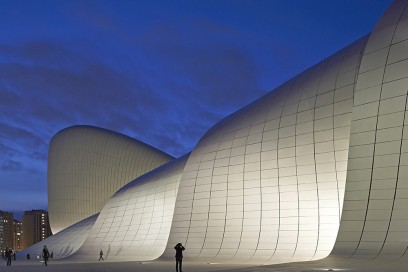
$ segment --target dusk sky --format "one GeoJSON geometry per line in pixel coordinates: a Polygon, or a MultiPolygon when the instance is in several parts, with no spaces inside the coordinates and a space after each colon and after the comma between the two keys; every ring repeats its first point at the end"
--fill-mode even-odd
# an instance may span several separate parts
{"type": "Polygon", "coordinates": [[[177,157],[189,152],[207,130],[219,120],[275,88],[297,74],[327,57],[369,32],[389,5],[392,0],[200,0],[185,1],[161,0],[104,1],[98,0],[63,1],[0,0],[0,210],[17,211],[36,209],[47,209],[47,156],[49,140],[61,129],[78,124],[98,126],[131,136],[177,157]]]}

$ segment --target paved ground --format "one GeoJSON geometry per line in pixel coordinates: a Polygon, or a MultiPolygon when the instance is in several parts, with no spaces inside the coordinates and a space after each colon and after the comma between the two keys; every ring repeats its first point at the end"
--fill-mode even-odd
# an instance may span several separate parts
{"type": "MultiPolygon", "coordinates": [[[[8,268],[5,261],[0,261],[0,272],[6,271],[15,272],[35,272],[39,271],[60,272],[114,272],[171,272],[175,272],[175,263],[171,262],[117,262],[103,262],[103,261],[95,263],[74,263],[62,261],[58,261],[51,260],[46,268],[44,264],[34,260],[29,261],[25,260],[21,261],[17,260],[8,268]]],[[[201,272],[232,269],[237,268],[244,268],[244,265],[233,265],[229,264],[225,265],[217,264],[193,263],[183,262],[183,272],[201,272]]]]}
{"type": "MultiPolygon", "coordinates": [[[[183,264],[183,272],[209,272],[213,271],[236,272],[307,272],[329,271],[330,268],[334,271],[383,272],[408,271],[408,264],[397,263],[386,261],[352,261],[349,259],[333,259],[327,258],[322,261],[274,265],[256,266],[252,266],[224,264],[190,263],[186,261],[183,264]]],[[[76,263],[52,260],[46,268],[43,263],[33,260],[22,260],[13,262],[11,267],[7,267],[5,261],[0,260],[0,272],[6,271],[9,272],[41,272],[45,271],[54,272],[175,272],[175,266],[173,262],[156,261],[152,262],[108,262],[86,263],[76,263]]]]}

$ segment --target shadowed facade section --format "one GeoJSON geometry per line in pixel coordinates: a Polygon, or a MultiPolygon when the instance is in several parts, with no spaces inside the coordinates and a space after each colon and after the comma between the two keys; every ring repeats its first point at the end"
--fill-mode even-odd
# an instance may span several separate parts
{"type": "Polygon", "coordinates": [[[48,247],[49,251],[53,253],[53,258],[60,259],[68,257],[77,251],[82,245],[88,236],[90,230],[94,224],[99,214],[94,215],[68,227],[61,231],[34,245],[29,247],[18,253],[20,259],[25,259],[28,253],[32,259],[36,258],[38,253],[42,254],[42,250],[45,244],[48,247]]]}

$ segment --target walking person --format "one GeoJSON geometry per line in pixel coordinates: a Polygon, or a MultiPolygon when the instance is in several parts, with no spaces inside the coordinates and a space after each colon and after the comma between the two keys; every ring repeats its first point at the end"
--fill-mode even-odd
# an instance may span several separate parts
{"type": "Polygon", "coordinates": [[[50,256],[50,254],[45,244],[44,246],[42,255],[44,260],[45,266],[47,266],[48,259],[50,256]]]}
{"type": "Polygon", "coordinates": [[[182,265],[183,253],[181,253],[185,250],[184,245],[183,247],[181,243],[178,243],[174,248],[176,251],[176,256],[175,254],[176,262],[176,272],[182,272],[182,265]]]}
{"type": "Polygon", "coordinates": [[[103,252],[101,248],[99,255],[100,255],[99,261],[102,260],[104,260],[103,256],[103,252]]]}

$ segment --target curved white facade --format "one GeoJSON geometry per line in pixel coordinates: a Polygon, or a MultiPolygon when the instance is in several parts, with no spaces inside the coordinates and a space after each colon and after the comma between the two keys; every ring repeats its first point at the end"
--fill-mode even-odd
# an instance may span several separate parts
{"type": "Polygon", "coordinates": [[[190,155],[180,185],[169,248],[170,254],[174,251],[171,246],[179,241],[187,245],[189,257],[216,262],[242,262],[271,263],[319,259],[328,255],[334,246],[340,220],[346,176],[350,129],[353,106],[353,93],[358,67],[367,38],[363,38],[291,80],[269,94],[219,123],[204,136],[190,155]]]}
{"type": "MultiPolygon", "coordinates": [[[[348,257],[361,258],[405,258],[408,246],[408,182],[407,114],[408,70],[408,1],[395,1],[369,36],[362,38],[302,73],[268,94],[221,121],[208,131],[192,152],[144,175],[125,186],[106,203],[82,247],[73,257],[78,260],[92,261],[100,248],[109,253],[106,260],[115,261],[150,260],[160,258],[174,258],[174,245],[179,242],[186,246],[185,258],[192,261],[248,263],[264,264],[318,260],[330,255],[334,258],[348,257]]],[[[84,169],[92,177],[94,169],[84,169]]],[[[124,153],[115,147],[110,152],[124,153]]],[[[66,158],[54,158],[56,164],[66,158]]],[[[126,167],[119,163],[114,168],[126,167]]]]}
{"type": "Polygon", "coordinates": [[[51,140],[48,157],[48,198],[50,225],[54,234],[83,219],[100,212],[105,204],[117,190],[141,175],[154,169],[174,158],[154,148],[127,136],[104,129],[90,126],[73,126],[65,129],[57,133],[51,140]]]}
{"type": "Polygon", "coordinates": [[[88,237],[76,256],[82,259],[86,259],[90,260],[95,259],[95,250],[103,249],[105,253],[105,259],[114,261],[133,260],[152,260],[161,256],[167,244],[173,217],[174,208],[182,172],[188,156],[186,155],[182,157],[154,170],[143,176],[128,184],[114,195],[107,203],[96,221],[94,226],[90,232],[88,237]]]}
{"type": "Polygon", "coordinates": [[[408,1],[395,1],[380,20],[372,32],[365,49],[358,75],[356,86],[350,137],[350,143],[346,190],[342,220],[338,237],[333,251],[334,255],[368,259],[381,258],[406,260],[408,245],[408,133],[407,102],[408,80],[408,1]]]}

